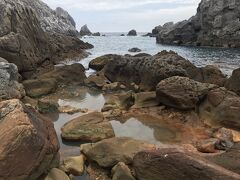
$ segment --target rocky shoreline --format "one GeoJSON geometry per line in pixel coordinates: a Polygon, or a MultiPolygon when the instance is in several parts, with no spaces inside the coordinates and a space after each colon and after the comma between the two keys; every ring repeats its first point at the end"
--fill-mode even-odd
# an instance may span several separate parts
{"type": "MultiPolygon", "coordinates": [[[[211,180],[220,179],[240,179],[240,73],[240,69],[236,69],[230,77],[226,77],[219,68],[211,65],[204,67],[197,67],[191,62],[172,51],[163,51],[153,55],[142,53],[134,55],[123,55],[109,54],[93,59],[88,66],[97,72],[87,77],[85,67],[78,63],[67,65],[59,63],[72,59],[80,60],[88,54],[85,50],[94,46],[80,40],[77,36],[74,19],[64,10],[59,7],[54,11],[39,0],[32,1],[28,0],[10,1],[0,0],[0,21],[2,25],[0,29],[0,102],[0,179],[24,179],[68,180],[87,174],[88,179],[112,180],[181,179],[207,179],[211,180]],[[97,90],[103,94],[105,101],[101,111],[59,104],[60,98],[75,99],[84,96],[83,87],[97,90]],[[143,138],[147,129],[141,129],[133,136],[126,130],[119,135],[115,130],[114,125],[128,126],[129,118],[150,130],[154,137],[151,142],[143,138]],[[71,119],[61,127],[60,138],[57,133],[50,114],[70,114],[71,119]],[[64,155],[61,148],[60,140],[70,143],[77,142],[82,145],[77,148],[78,155],[64,155]]],[[[129,35],[134,37],[137,33],[134,29],[129,35]]],[[[209,3],[212,1],[204,1],[200,4],[209,3]]],[[[135,52],[141,50],[132,48],[135,52]]],[[[230,4],[235,7],[236,2],[230,4]]],[[[172,26],[171,23],[165,26],[172,26]]]]}

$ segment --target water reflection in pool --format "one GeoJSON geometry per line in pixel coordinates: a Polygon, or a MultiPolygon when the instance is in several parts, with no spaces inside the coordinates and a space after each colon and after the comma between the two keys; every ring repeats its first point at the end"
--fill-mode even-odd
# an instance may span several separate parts
{"type": "Polygon", "coordinates": [[[143,121],[140,119],[135,118],[131,118],[124,122],[116,121],[117,120],[111,121],[111,123],[116,137],[130,137],[139,140],[143,140],[152,143],[156,144],[169,143],[178,142],[180,133],[175,129],[172,129],[160,122],[153,122],[151,121],[151,117],[147,117],[150,119],[146,119],[143,121]]]}

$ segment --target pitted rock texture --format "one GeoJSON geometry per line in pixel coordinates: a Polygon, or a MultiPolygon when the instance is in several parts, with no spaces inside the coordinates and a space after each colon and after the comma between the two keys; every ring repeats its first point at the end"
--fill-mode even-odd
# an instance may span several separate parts
{"type": "Polygon", "coordinates": [[[160,43],[175,44],[182,45],[180,44],[188,45],[207,46],[230,47],[240,47],[240,23],[239,19],[240,7],[240,1],[236,0],[202,0],[199,5],[197,10],[197,14],[189,19],[175,24],[171,23],[166,23],[163,27],[159,26],[152,30],[156,33],[158,33],[157,38],[157,42],[160,43]]]}
{"type": "Polygon", "coordinates": [[[4,62],[0,62],[0,101],[2,100],[6,100],[14,98],[20,99],[24,97],[25,95],[25,91],[23,87],[23,85],[18,82],[20,75],[18,74],[18,70],[16,66],[16,65],[9,63],[4,62]]]}

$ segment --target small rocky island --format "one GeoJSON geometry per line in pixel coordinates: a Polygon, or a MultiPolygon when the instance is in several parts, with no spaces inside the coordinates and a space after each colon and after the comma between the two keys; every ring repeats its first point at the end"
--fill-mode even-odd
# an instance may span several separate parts
{"type": "MultiPolygon", "coordinates": [[[[76,29],[76,23],[66,10],[59,8],[52,10],[40,0],[0,0],[0,130],[0,179],[9,180],[17,179],[22,180],[69,180],[82,175],[84,179],[97,180],[154,180],[201,179],[206,180],[227,179],[240,180],[240,68],[233,71],[232,75],[228,77],[217,67],[213,65],[198,67],[187,59],[172,51],[162,51],[154,55],[144,53],[129,55],[108,54],[92,59],[88,66],[96,72],[87,77],[85,67],[77,62],[88,55],[87,50],[94,47],[90,44],[78,39],[79,33],[76,29]],[[99,111],[83,108],[78,108],[72,105],[60,103],[60,98],[73,99],[78,99],[86,94],[85,88],[100,92],[104,97],[104,104],[99,111]],[[133,138],[125,130],[121,136],[114,130],[114,125],[125,125],[129,119],[137,119],[141,126],[148,126],[154,136],[154,140],[148,141],[141,139],[146,132],[141,128],[137,133],[137,137],[133,138]],[[62,124],[60,133],[54,125],[55,116],[59,117],[63,112],[62,121],[70,117],[66,124],[62,124]],[[66,151],[61,143],[79,143],[66,151]],[[69,60],[76,62],[68,64],[69,60]]],[[[231,34],[225,34],[235,21],[236,14],[240,12],[238,1],[208,0],[202,0],[197,14],[188,21],[178,24],[169,23],[155,28],[154,32],[159,43],[239,47],[238,29],[231,34]],[[211,23],[205,23],[206,19],[222,25],[213,28],[211,23]],[[211,34],[219,31],[219,36],[211,34]]],[[[93,35],[85,26],[81,31],[80,35],[93,35]]],[[[139,48],[133,48],[131,52],[141,52],[139,48]]],[[[137,31],[131,31],[128,35],[135,36],[137,31]]],[[[94,100],[91,104],[98,104],[94,100]]]]}

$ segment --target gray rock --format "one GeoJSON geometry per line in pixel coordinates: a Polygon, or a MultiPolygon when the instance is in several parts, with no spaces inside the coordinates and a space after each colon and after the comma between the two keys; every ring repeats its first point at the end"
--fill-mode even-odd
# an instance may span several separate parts
{"type": "Polygon", "coordinates": [[[25,91],[23,87],[23,85],[18,82],[20,75],[18,74],[18,70],[16,66],[16,65],[10,63],[0,62],[0,101],[3,100],[14,99],[12,98],[20,99],[24,97],[25,95],[25,91]]]}
{"type": "Polygon", "coordinates": [[[72,26],[76,27],[76,24],[74,20],[69,13],[60,7],[57,7],[55,11],[57,16],[63,19],[64,20],[68,20],[71,24],[72,26]]]}
{"type": "Polygon", "coordinates": [[[87,36],[85,35],[89,36],[93,34],[92,33],[87,26],[88,25],[85,25],[81,27],[80,32],[80,36],[87,36]]]}
{"type": "Polygon", "coordinates": [[[137,34],[136,30],[132,30],[128,32],[127,36],[137,36],[137,34]]]}
{"type": "Polygon", "coordinates": [[[131,52],[141,52],[142,50],[138,48],[132,48],[127,51],[131,52]]]}
{"type": "Polygon", "coordinates": [[[233,91],[239,95],[240,95],[240,68],[235,70],[234,70],[231,77],[226,81],[225,87],[229,90],[233,91]]]}
{"type": "Polygon", "coordinates": [[[199,5],[197,10],[197,14],[188,20],[180,22],[175,24],[171,23],[165,28],[160,26],[155,28],[153,31],[157,36],[157,42],[160,43],[175,44],[179,45],[183,44],[186,45],[209,46],[232,47],[240,47],[240,35],[239,31],[240,25],[239,17],[240,7],[240,2],[235,0],[228,0],[230,1],[222,0],[202,0],[199,5]]]}

